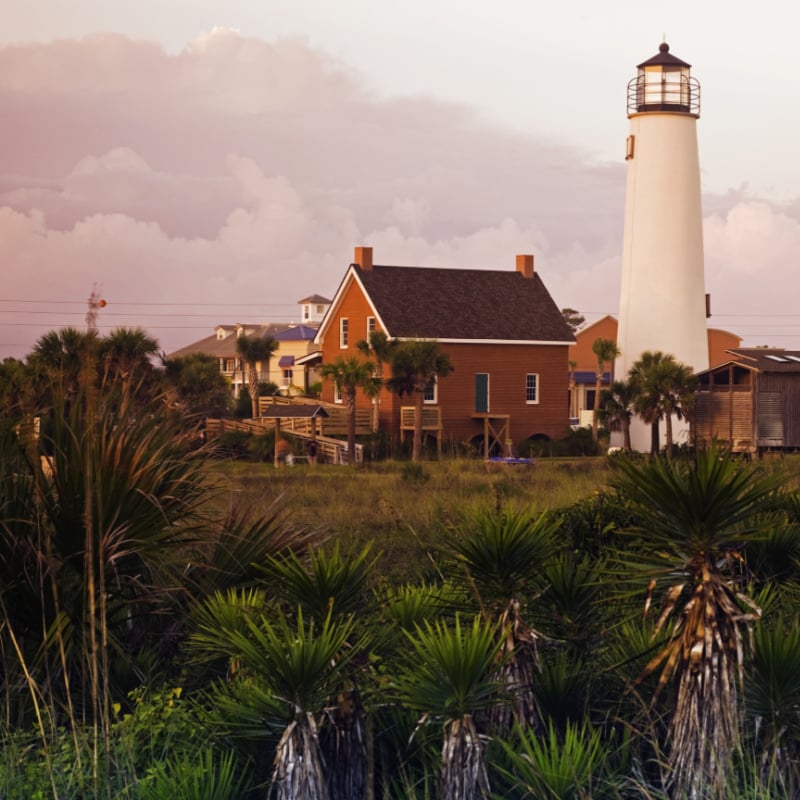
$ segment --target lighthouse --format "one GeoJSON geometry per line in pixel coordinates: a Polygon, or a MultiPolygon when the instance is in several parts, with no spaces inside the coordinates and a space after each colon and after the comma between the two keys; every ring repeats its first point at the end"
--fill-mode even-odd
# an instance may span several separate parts
{"type": "MultiPolygon", "coordinates": [[[[617,348],[621,352],[615,363],[615,378],[625,380],[629,370],[645,351],[662,351],[698,372],[708,368],[701,196],[696,124],[700,114],[700,85],[691,75],[691,66],[672,54],[665,41],[655,56],[637,66],[637,75],[628,84],[628,115],[630,126],[626,144],[627,175],[617,348]]],[[[650,450],[650,426],[635,417],[631,429],[633,449],[641,451],[650,450]]],[[[688,423],[672,420],[675,443],[687,442],[688,423]]],[[[664,424],[660,425],[663,446],[664,424]]]]}

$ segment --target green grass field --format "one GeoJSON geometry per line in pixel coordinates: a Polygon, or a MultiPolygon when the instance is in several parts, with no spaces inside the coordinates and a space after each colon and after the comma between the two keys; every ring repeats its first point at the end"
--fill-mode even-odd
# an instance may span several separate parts
{"type": "Polygon", "coordinates": [[[237,461],[220,463],[216,469],[222,490],[220,502],[242,505],[257,514],[276,501],[281,505],[293,524],[323,530],[346,550],[357,552],[369,542],[379,556],[377,576],[400,582],[426,577],[434,566],[443,532],[457,524],[464,513],[483,507],[542,511],[563,508],[605,487],[610,471],[607,458],[541,459],[535,466],[489,464],[476,460],[459,459],[415,464],[390,460],[353,469],[330,465],[298,465],[277,470],[270,465],[237,461]]]}

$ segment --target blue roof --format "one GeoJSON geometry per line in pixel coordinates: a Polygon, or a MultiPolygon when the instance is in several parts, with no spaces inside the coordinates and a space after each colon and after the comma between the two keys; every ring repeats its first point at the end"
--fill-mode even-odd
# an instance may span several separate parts
{"type": "Polygon", "coordinates": [[[315,338],[317,332],[316,328],[304,325],[296,325],[275,334],[274,339],[281,341],[289,341],[312,340],[315,338]]]}
{"type": "MultiPolygon", "coordinates": [[[[575,384],[596,384],[596,373],[593,371],[577,371],[573,373],[574,375],[575,384]]],[[[608,384],[610,381],[610,373],[607,371],[602,374],[602,379],[601,383],[608,384]]]]}

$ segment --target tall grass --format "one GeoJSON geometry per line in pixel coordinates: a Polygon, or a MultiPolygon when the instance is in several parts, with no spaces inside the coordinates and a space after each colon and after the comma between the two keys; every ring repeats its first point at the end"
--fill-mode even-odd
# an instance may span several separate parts
{"type": "Polygon", "coordinates": [[[610,472],[606,458],[540,460],[535,466],[506,466],[466,458],[424,463],[413,471],[407,462],[389,461],[370,464],[353,472],[334,465],[298,466],[276,470],[270,465],[239,462],[221,462],[215,468],[216,479],[228,491],[228,499],[220,502],[246,503],[256,513],[279,498],[291,511],[292,521],[302,526],[326,528],[347,551],[357,552],[370,542],[380,555],[376,573],[392,583],[433,577],[444,534],[467,511],[496,507],[510,511],[542,511],[563,508],[605,488],[610,472]]]}

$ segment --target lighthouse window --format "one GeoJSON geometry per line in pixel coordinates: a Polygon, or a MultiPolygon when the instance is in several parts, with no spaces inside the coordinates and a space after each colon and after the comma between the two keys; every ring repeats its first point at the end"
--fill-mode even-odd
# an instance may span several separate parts
{"type": "Polygon", "coordinates": [[[626,152],[625,159],[628,160],[632,159],[634,157],[635,139],[635,135],[629,135],[626,140],[626,152]]]}

